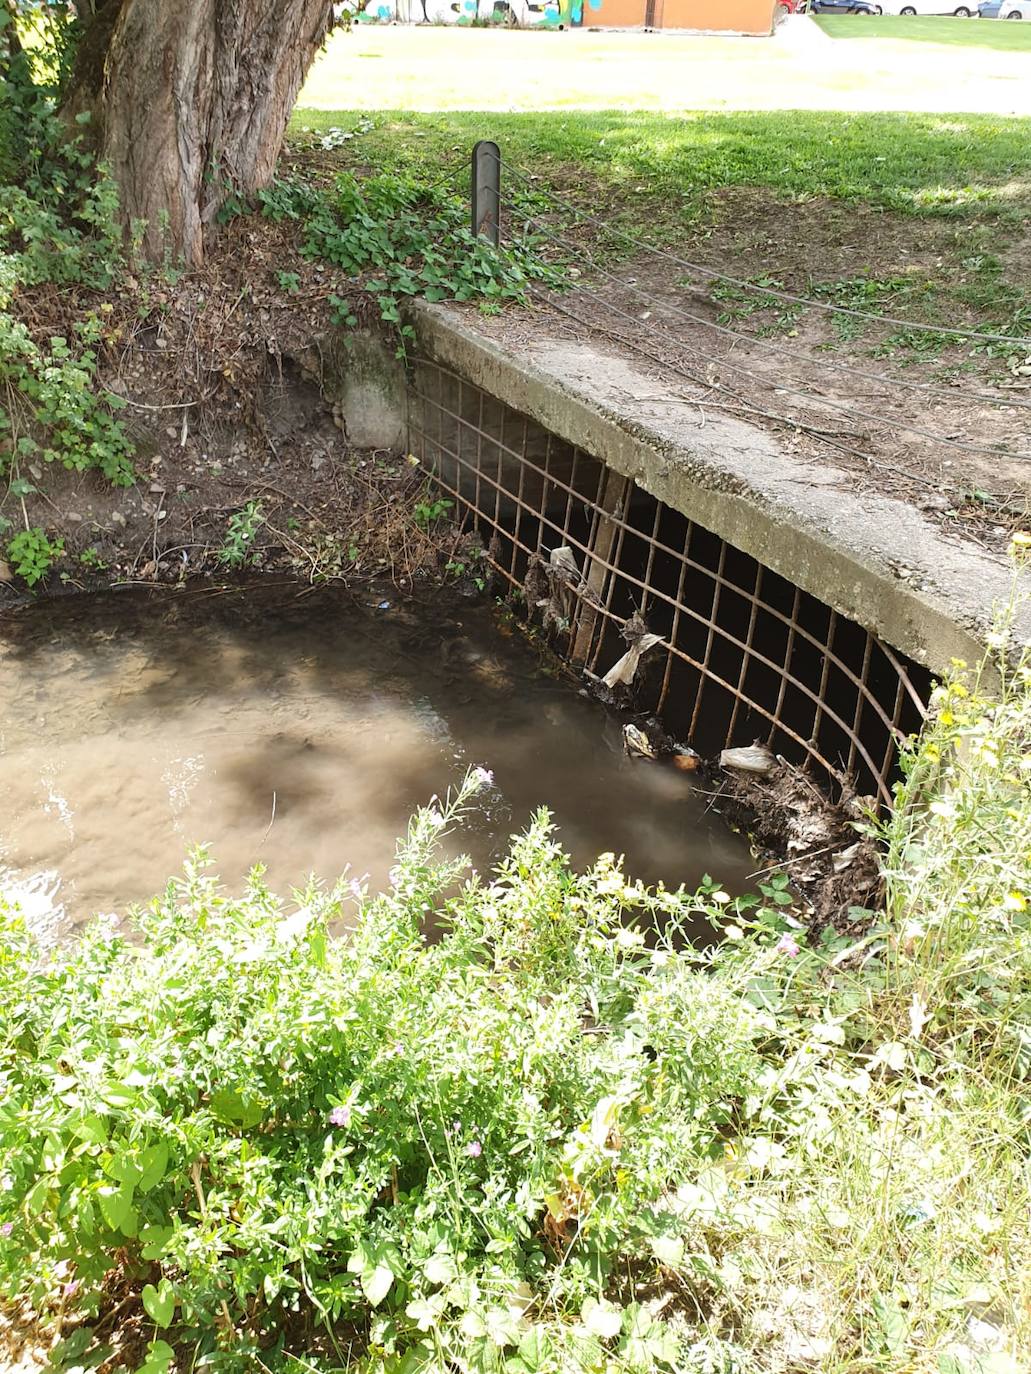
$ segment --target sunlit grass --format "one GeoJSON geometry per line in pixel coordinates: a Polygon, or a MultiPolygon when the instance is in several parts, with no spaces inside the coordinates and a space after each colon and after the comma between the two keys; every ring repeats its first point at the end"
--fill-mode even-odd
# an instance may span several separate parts
{"type": "MultiPolygon", "coordinates": [[[[1031,24],[993,20],[986,21],[945,16],[907,16],[885,15],[858,19],[845,15],[820,15],[814,20],[828,35],[837,40],[896,40],[964,47],[976,47],[1031,54],[1031,24]]],[[[976,0],[970,0],[972,8],[976,0]]]]}

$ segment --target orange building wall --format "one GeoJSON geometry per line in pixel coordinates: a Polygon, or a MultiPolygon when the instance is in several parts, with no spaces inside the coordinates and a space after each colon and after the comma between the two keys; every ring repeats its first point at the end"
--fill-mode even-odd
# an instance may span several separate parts
{"type": "Polygon", "coordinates": [[[583,12],[583,22],[585,27],[608,27],[627,28],[644,26],[646,22],[647,0],[602,0],[599,5],[591,4],[585,5],[583,12]]]}
{"type": "Polygon", "coordinates": [[[600,5],[589,4],[584,10],[584,25],[594,27],[638,27],[648,25],[655,28],[730,31],[756,35],[771,34],[774,24],[775,0],[649,0],[600,0],[600,5]]]}

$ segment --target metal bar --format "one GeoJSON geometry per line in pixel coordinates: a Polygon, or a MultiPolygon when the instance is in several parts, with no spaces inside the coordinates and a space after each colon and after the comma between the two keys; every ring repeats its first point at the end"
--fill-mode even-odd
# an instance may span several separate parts
{"type": "Polygon", "coordinates": [[[873,637],[868,631],[865,638],[863,661],[860,675],[863,686],[856,694],[856,706],[851,734],[849,752],[846,764],[846,774],[852,775],[856,754],[856,745],[859,735],[864,706],[869,698],[868,680],[873,644],[873,637]]]}
{"type": "Polygon", "coordinates": [[[710,667],[710,662],[722,588],[728,585],[723,577],[728,546],[725,541],[721,541],[717,572],[713,581],[713,596],[707,626],[707,634],[703,657],[702,674],[694,705],[688,733],[688,743],[692,742],[700,711],[705,685],[712,675],[710,667]]]}
{"type": "MultiPolygon", "coordinates": [[[[521,533],[524,510],[536,519],[541,548],[548,530],[583,555],[585,571],[604,604],[579,606],[581,645],[599,657],[603,636],[596,634],[598,625],[625,623],[611,610],[617,586],[638,590],[642,608],[657,600],[672,607],[672,620],[659,705],[667,702],[674,657],[700,674],[690,731],[696,728],[705,686],[709,681],[727,690],[735,702],[729,731],[734,729],[742,706],[750,707],[771,723],[770,739],[778,729],[835,780],[843,782],[842,769],[825,757],[819,737],[824,721],[835,724],[849,742],[846,775],[861,760],[885,801],[891,797],[886,784],[907,701],[921,715],[925,705],[903,666],[888,648],[867,631],[860,676],[834,651],[838,617],[832,609],[825,641],[798,623],[804,594],[796,587],[789,616],[762,598],[763,565],[754,560],[757,580],[750,593],[725,577],[726,541],[719,541],[720,556],[716,570],[693,556],[692,525],[688,529],[683,550],[675,550],[661,537],[663,506],[656,501],[650,536],[630,522],[628,509],[611,498],[610,478],[620,476],[598,463],[598,491],[595,500],[577,489],[582,454],[575,446],[568,484],[554,473],[552,437],[546,430],[544,468],[528,456],[529,420],[523,415],[521,452],[505,442],[506,407],[502,408],[502,433],[494,442],[498,461],[494,478],[482,469],[483,393],[479,388],[479,424],[474,424],[444,403],[444,369],[432,364],[438,375],[438,448],[457,464],[454,487],[437,478],[471,514],[511,543],[511,567],[497,569],[514,586],[518,552],[531,556],[521,533]],[[782,663],[778,663],[754,646],[759,608],[789,629],[782,663]],[[789,684],[814,704],[813,737],[807,742],[782,716],[789,684]],[[748,628],[743,641],[719,622],[721,592],[725,586],[744,598],[750,607],[748,628]],[[771,668],[779,684],[774,709],[748,698],[744,688],[752,662],[771,668]],[[811,643],[822,655],[821,681],[817,691],[791,671],[798,639],[811,643]],[[881,649],[897,683],[891,716],[870,684],[873,647],[881,649]],[[832,664],[856,689],[855,707],[849,724],[825,699],[832,664]],[[728,682],[711,667],[716,635],[743,652],[737,685],[728,682]],[[869,705],[887,734],[884,762],[876,766],[858,733],[869,705]],[[688,570],[695,569],[711,581],[713,594],[707,617],[682,601],[688,570]],[[678,646],[683,616],[706,626],[706,646],[701,664],[678,646]],[[652,583],[658,551],[669,552],[679,565],[677,592],[672,596],[652,583]],[[646,542],[647,557],[643,580],[620,566],[626,533],[646,542]],[[544,483],[539,510],[526,500],[525,469],[538,473],[544,483]],[[585,543],[571,534],[573,511],[579,507],[592,517],[585,543]],[[566,493],[560,524],[546,513],[552,489],[566,493]],[[505,489],[504,454],[516,461],[519,478],[515,492],[505,489]],[[473,465],[466,460],[465,431],[477,431],[477,459],[473,465]],[[444,440],[444,416],[456,422],[456,454],[444,440]],[[512,500],[514,531],[501,520],[502,494],[512,500]],[[473,503],[461,493],[462,472],[471,473],[476,494],[473,503]],[[495,494],[493,519],[481,508],[492,486],[495,494]]],[[[409,420],[409,431],[428,443],[429,397],[416,386],[414,395],[422,404],[422,427],[409,420]]],[[[460,413],[468,408],[461,386],[457,398],[460,413]]],[[[621,496],[629,490],[629,481],[620,477],[621,496]]]]}
{"type": "MultiPolygon", "coordinates": [[[[692,536],[693,526],[689,521],[685,533],[684,550],[685,556],[681,558],[674,609],[669,639],[671,643],[675,643],[678,637],[680,620],[680,604],[683,596],[684,586],[689,565],[686,554],[692,536]]],[[[656,710],[661,713],[667,697],[671,678],[673,655],[667,647],[666,662],[656,710]]]]}
{"type": "Polygon", "coordinates": [[[774,710],[774,714],[777,723],[768,736],[767,743],[772,744],[775,729],[779,727],[780,716],[786,693],[787,686],[790,679],[790,664],[794,649],[796,625],[801,597],[801,589],[796,586],[794,590],[794,594],[787,641],[785,646],[784,665],[780,678],[780,683],[777,701],[774,710]]]}
{"type": "Polygon", "coordinates": [[[496,142],[479,139],[472,149],[471,164],[471,231],[474,236],[486,238],[497,248],[500,243],[500,222],[501,200],[500,172],[501,162],[500,150],[496,142]]]}
{"type": "MultiPolygon", "coordinates": [[[[609,517],[618,512],[629,484],[628,479],[612,470],[602,467],[603,490],[600,507],[592,533],[591,546],[583,573],[587,587],[594,597],[604,601],[606,586],[610,584],[610,576],[618,567],[618,552],[615,559],[610,561],[617,526],[609,517]]],[[[573,662],[586,663],[589,657],[598,621],[594,605],[582,603],[575,636],[572,641],[570,655],[573,662]]]]}
{"type": "MultiPolygon", "coordinates": [[[[570,544],[584,555],[586,559],[593,559],[604,572],[613,573],[640,590],[644,590],[644,585],[639,578],[628,572],[619,568],[590,548],[574,538],[570,537],[570,544]]],[[[804,682],[792,676],[789,681],[815,704],[817,721],[825,716],[834,723],[847,735],[849,728],[845,721],[804,682]]],[[[715,624],[715,608],[708,618],[686,605],[681,608],[684,613],[699,623],[713,628],[725,641],[744,651],[748,646],[728,630],[715,624]]],[[[751,657],[778,674],[783,671],[783,667],[753,648],[751,657]]],[[[592,605],[591,611],[598,610],[619,625],[624,623],[623,619],[592,605]]],[[[559,534],[559,528],[545,514],[538,516],[544,524],[559,534]]],[[[674,606],[673,598],[656,588],[653,593],[658,598],[674,606]]],[[[724,585],[745,596],[743,589],[721,578],[716,585],[724,585]]],[[[824,672],[822,684],[825,688],[827,672],[829,668],[828,649],[824,655],[824,672]]],[[[445,447],[445,451],[463,466],[469,466],[458,455],[445,447]]],[[[860,745],[860,751],[873,772],[877,772],[865,750],[860,745]]],[[[486,474],[482,474],[484,483],[497,489],[497,484],[486,474]]],[[[724,682],[708,669],[707,676],[714,681],[724,682]]],[[[496,528],[500,530],[501,526],[485,517],[496,528]]],[[[763,715],[770,719],[769,711],[762,711],[763,715]]],[[[681,655],[687,661],[694,663],[687,655],[681,655]]],[[[507,537],[511,537],[507,531],[503,531],[507,537]]],[[[581,602],[581,608],[588,603],[581,602]]],[[[673,652],[680,652],[673,646],[673,652]]],[[[751,703],[758,708],[758,703],[751,703]]]]}
{"type": "Polygon", "coordinates": [[[738,683],[741,695],[736,699],[726,734],[726,743],[728,747],[732,744],[740,703],[744,699],[743,694],[745,681],[751,657],[751,647],[753,642],[754,632],[761,596],[761,588],[763,572],[763,564],[757,564],[756,578],[751,597],[751,607],[750,614],[738,683]]]}
{"type": "MultiPolygon", "coordinates": [[[[745,702],[748,706],[770,722],[776,724],[781,733],[796,744],[802,752],[822,768],[826,775],[841,787],[847,781],[840,769],[821,753],[817,745],[805,739],[792,727],[785,722],[776,721],[771,711],[759,702],[745,702]]],[[[700,674],[701,682],[711,682],[736,697],[740,690],[709,667],[705,667],[695,659],[675,645],[667,642],[666,647],[669,653],[687,664],[700,674]]],[[[860,750],[876,783],[878,795],[882,801],[889,804],[891,797],[890,790],[873,765],[865,750],[860,750]]],[[[519,585],[509,572],[488,553],[485,557],[487,562],[502,576],[515,585],[519,585]]],[[[441,480],[441,486],[463,504],[468,505],[468,501],[457,488],[441,480]]],[[[624,623],[605,608],[598,608],[598,614],[618,625],[624,623]]],[[[474,513],[488,524],[494,524],[483,512],[474,513]]],[[[809,693],[805,685],[795,681],[794,685],[804,692],[809,693]]],[[[696,619],[703,619],[688,608],[683,608],[696,619]]],[[[498,526],[498,533],[508,533],[498,526]]]]}
{"type": "Polygon", "coordinates": [[[648,557],[644,577],[645,584],[649,589],[644,593],[640,609],[642,617],[646,617],[648,601],[659,529],[663,510],[663,504],[656,499],[651,539],[648,542],[648,557]]]}
{"type": "MultiPolygon", "coordinates": [[[[826,645],[824,651],[820,683],[818,691],[815,696],[816,708],[812,732],[813,743],[819,743],[819,732],[823,716],[833,714],[825,709],[826,689],[830,666],[833,659],[833,643],[837,620],[836,612],[831,607],[829,618],[826,645]]],[[[847,730],[840,718],[837,723],[847,730]]]]}
{"type": "MultiPolygon", "coordinates": [[[[808,631],[801,625],[795,624],[796,633],[808,642],[822,654],[827,654],[828,644],[808,631]]],[[[552,478],[555,484],[568,492],[571,497],[577,497],[596,514],[600,508],[600,498],[597,504],[573,491],[557,478],[552,478]]],[[[506,447],[506,451],[519,462],[524,462],[539,475],[544,476],[543,470],[528,457],[506,447]]],[[[860,687],[860,681],[848,666],[839,659],[835,660],[840,670],[855,686],[860,687]]],[[[770,614],[790,629],[792,623],[785,614],[767,603],[765,607],[770,614]]],[[[871,697],[870,704],[880,716],[883,724],[890,728],[890,719],[876,698],[871,697]]],[[[660,540],[657,547],[675,558],[686,556],[660,540]]],[[[691,566],[711,577],[712,569],[691,559],[691,566]]],[[[910,684],[909,691],[914,701],[919,707],[921,699],[910,684]]],[[[741,593],[742,589],[735,583],[727,581],[725,585],[732,591],[741,593]]],[[[450,412],[452,418],[463,424],[471,424],[460,416],[450,412]]],[[[615,514],[608,517],[615,523],[619,523],[620,517],[615,514]]],[[[888,649],[879,639],[879,648],[888,649]]],[[[606,469],[601,464],[602,478],[606,469]]],[[[898,672],[905,671],[898,665],[898,672]]],[[[601,480],[598,491],[602,490],[601,480]]]]}

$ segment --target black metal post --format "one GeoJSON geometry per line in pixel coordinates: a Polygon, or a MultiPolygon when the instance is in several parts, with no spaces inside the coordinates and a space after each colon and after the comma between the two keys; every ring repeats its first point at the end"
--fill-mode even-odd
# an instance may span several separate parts
{"type": "Polygon", "coordinates": [[[487,238],[496,248],[500,242],[500,179],[501,157],[498,144],[488,140],[480,140],[473,147],[471,165],[471,202],[472,208],[471,227],[473,235],[487,238]]]}

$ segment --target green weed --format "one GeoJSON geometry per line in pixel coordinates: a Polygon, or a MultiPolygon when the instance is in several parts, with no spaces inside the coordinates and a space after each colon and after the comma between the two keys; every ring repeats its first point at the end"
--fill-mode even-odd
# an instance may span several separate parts
{"type": "MultiPolygon", "coordinates": [[[[278,182],[257,197],[264,215],[276,221],[295,220],[301,225],[304,254],[333,263],[358,282],[375,299],[381,319],[400,333],[402,343],[412,333],[401,318],[403,299],[418,296],[429,301],[456,300],[524,300],[531,281],[559,283],[560,276],[540,255],[544,240],[526,231],[499,249],[469,231],[467,208],[461,198],[424,177],[386,172],[360,180],[349,173],[339,174],[332,192],[323,192],[303,182],[278,182]]],[[[337,322],[352,328],[358,320],[350,298],[333,297],[337,322]]]]}
{"type": "Polygon", "coordinates": [[[33,587],[44,578],[64,550],[63,540],[59,538],[52,541],[48,538],[44,530],[38,527],[23,529],[10,540],[6,547],[6,554],[16,575],[22,577],[29,587],[33,587]]]}
{"type": "Polygon", "coordinates": [[[225,566],[234,570],[257,565],[261,554],[255,547],[255,541],[265,521],[265,516],[259,500],[251,500],[229,518],[225,541],[217,554],[218,561],[225,566]]]}

